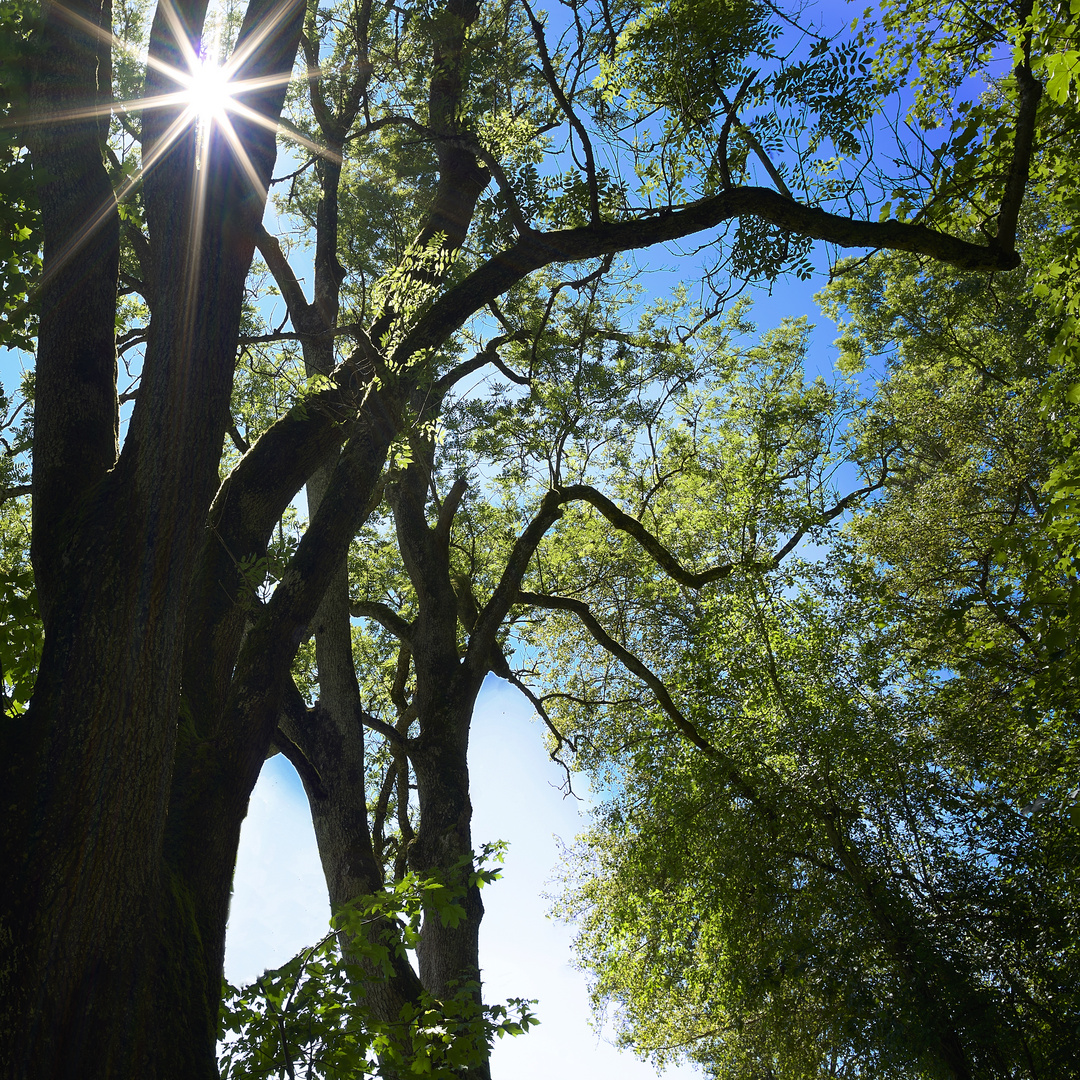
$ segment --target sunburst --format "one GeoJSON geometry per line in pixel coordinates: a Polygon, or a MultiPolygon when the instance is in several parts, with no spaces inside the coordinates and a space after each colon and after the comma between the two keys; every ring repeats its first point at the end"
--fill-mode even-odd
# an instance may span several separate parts
{"type": "MultiPolygon", "coordinates": [[[[298,132],[244,104],[244,96],[290,81],[292,73],[248,78],[240,74],[255,53],[289,15],[297,0],[282,0],[223,64],[216,61],[217,46],[210,42],[200,56],[171,0],[158,0],[178,46],[181,67],[137,51],[129,44],[62,5],[55,5],[54,11],[86,34],[109,43],[112,48],[130,53],[176,88],[166,92],[96,107],[52,112],[47,116],[29,119],[30,123],[56,124],[119,112],[137,114],[153,110],[179,110],[162,135],[150,146],[144,145],[141,168],[120,187],[115,198],[122,202],[142,179],[194,125],[197,133],[195,167],[204,173],[194,181],[196,203],[201,203],[204,192],[206,155],[221,143],[210,136],[217,129],[261,199],[267,195],[232,120],[243,119],[285,136],[317,154],[327,156],[327,150],[298,132]]],[[[57,252],[45,274],[55,271],[76,253],[112,211],[112,200],[93,214],[63,252],[57,252]]],[[[29,118],[21,116],[17,122],[25,125],[29,118]]]]}
{"type": "Polygon", "coordinates": [[[202,58],[192,73],[184,78],[189,107],[193,110],[200,125],[208,125],[226,120],[235,90],[227,69],[212,58],[202,58]]]}

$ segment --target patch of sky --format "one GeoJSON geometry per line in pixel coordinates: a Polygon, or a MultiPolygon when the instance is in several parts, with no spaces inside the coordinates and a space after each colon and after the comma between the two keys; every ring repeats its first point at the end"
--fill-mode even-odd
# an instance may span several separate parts
{"type": "MultiPolygon", "coordinates": [[[[481,944],[485,1001],[496,1002],[513,997],[535,998],[540,1025],[521,1038],[497,1040],[492,1053],[492,1075],[539,1080],[563,1073],[568,1061],[595,1080],[648,1080],[657,1074],[652,1067],[615,1048],[612,1028],[587,1024],[590,1008],[585,975],[571,962],[572,929],[548,916],[557,875],[575,836],[588,824],[587,811],[601,793],[583,792],[585,802],[564,795],[562,770],[547,757],[540,724],[526,699],[498,678],[488,676],[477,702],[470,738],[474,848],[495,840],[508,841],[501,878],[485,888],[481,944]]],[[[277,966],[324,935],[330,915],[303,789],[291,766],[279,755],[268,761],[252,796],[243,830],[233,892],[226,957],[226,977],[235,984],[253,980],[268,966],[277,966]]],[[[683,1080],[699,1075],[689,1065],[667,1069],[663,1076],[683,1080]]]]}

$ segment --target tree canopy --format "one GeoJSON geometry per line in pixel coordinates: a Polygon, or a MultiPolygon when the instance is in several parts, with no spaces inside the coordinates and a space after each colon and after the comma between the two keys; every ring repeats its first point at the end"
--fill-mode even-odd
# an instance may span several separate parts
{"type": "Polygon", "coordinates": [[[688,1053],[718,1076],[1069,1076],[1068,1035],[1076,1027],[1076,304],[1075,289],[1076,5],[998,4],[976,18],[952,1],[885,4],[848,27],[767,2],[565,3],[545,14],[525,0],[279,4],[76,2],[0,9],[16,75],[3,84],[3,343],[35,349],[21,404],[5,396],[0,649],[4,680],[2,860],[13,884],[0,909],[0,1055],[13,1076],[215,1076],[225,927],[240,824],[263,760],[280,751],[304,780],[335,920],[336,935],[227,1003],[229,1075],[435,1072],[484,1080],[491,1037],[528,1029],[528,1007],[484,1002],[477,953],[485,870],[473,848],[467,747],[473,702],[490,671],[522,688],[548,726],[553,755],[610,791],[565,891],[599,1001],[619,1002],[627,1041],[645,1054],[688,1053]],[[834,278],[825,299],[845,321],[838,376],[807,372],[808,325],[794,318],[758,336],[737,293],[747,282],[816,273],[813,244],[825,244],[834,278]],[[679,289],[648,296],[633,253],[681,242],[679,289]],[[200,78],[221,61],[215,99],[200,78]]]}

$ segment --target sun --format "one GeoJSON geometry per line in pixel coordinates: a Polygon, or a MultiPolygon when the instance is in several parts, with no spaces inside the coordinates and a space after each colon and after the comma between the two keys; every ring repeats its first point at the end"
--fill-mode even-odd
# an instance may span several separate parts
{"type": "Polygon", "coordinates": [[[219,65],[215,59],[203,58],[194,64],[191,72],[183,77],[185,85],[183,93],[187,106],[200,126],[205,127],[222,122],[229,112],[235,90],[227,67],[219,65]]]}
{"type": "Polygon", "coordinates": [[[138,185],[142,177],[166,157],[176,142],[194,131],[194,167],[198,178],[193,190],[205,194],[209,154],[230,154],[261,199],[266,199],[266,186],[248,155],[244,138],[234,125],[234,119],[246,127],[254,125],[285,136],[315,154],[341,161],[340,157],[291,126],[282,124],[279,116],[264,115],[257,106],[259,93],[292,80],[292,71],[249,75],[247,70],[258,67],[257,56],[295,6],[291,0],[283,0],[243,37],[223,64],[216,59],[224,53],[219,33],[209,32],[199,44],[191,40],[189,29],[176,9],[174,0],[158,0],[158,8],[171,30],[176,49],[176,63],[171,63],[113,35],[59,1],[54,5],[60,17],[110,48],[130,55],[140,66],[144,65],[155,88],[144,97],[109,101],[93,107],[48,112],[30,123],[54,124],[66,121],[83,121],[89,116],[129,115],[164,109],[172,114],[152,143],[143,146],[141,168],[127,176],[112,195],[104,199],[53,265],[52,272],[72,258],[138,185]]]}

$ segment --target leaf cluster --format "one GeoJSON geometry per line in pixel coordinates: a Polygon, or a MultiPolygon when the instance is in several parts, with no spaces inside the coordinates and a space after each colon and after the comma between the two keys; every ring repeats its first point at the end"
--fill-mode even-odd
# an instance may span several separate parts
{"type": "Polygon", "coordinates": [[[423,1075],[439,1080],[455,1077],[486,1060],[493,1039],[524,1034],[537,1022],[528,1001],[513,999],[504,1005],[481,1006],[476,983],[458,985],[451,996],[437,1000],[424,990],[416,1001],[407,1003],[393,1022],[378,1021],[365,1000],[365,989],[380,970],[387,979],[392,976],[391,953],[406,954],[417,946],[422,919],[435,919],[452,928],[465,916],[460,902],[466,889],[499,877],[484,861],[498,852],[489,848],[476,858],[478,868],[464,882],[452,887],[439,878],[421,880],[410,874],[380,894],[358,898],[335,913],[331,933],[280,968],[267,972],[246,989],[226,985],[222,1015],[221,1075],[228,1080],[302,1074],[329,1080],[370,1076],[423,1075]],[[396,927],[398,931],[372,936],[372,926],[396,927]]]}

